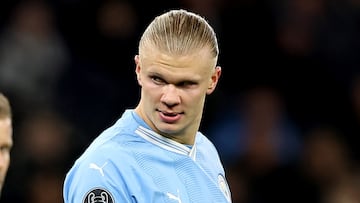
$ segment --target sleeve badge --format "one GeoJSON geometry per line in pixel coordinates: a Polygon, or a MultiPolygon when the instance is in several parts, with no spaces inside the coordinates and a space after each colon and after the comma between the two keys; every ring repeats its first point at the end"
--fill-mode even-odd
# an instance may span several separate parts
{"type": "Polygon", "coordinates": [[[87,193],[86,194],[83,200],[83,203],[114,203],[114,201],[113,197],[110,192],[102,188],[95,188],[93,189],[87,193]]]}

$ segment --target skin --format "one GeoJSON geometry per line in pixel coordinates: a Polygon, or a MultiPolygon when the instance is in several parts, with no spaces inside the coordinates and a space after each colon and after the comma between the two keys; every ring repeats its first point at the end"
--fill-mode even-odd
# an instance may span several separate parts
{"type": "Polygon", "coordinates": [[[177,56],[165,54],[158,51],[155,48],[146,50],[142,56],[136,55],[135,58],[137,79],[141,89],[141,98],[139,103],[135,110],[155,132],[180,143],[190,145],[194,145],[195,135],[199,128],[201,120],[206,96],[213,92],[218,82],[221,72],[221,67],[216,66],[216,59],[210,56],[209,49],[205,47],[201,50],[185,56],[177,56]]]}
{"type": "Polygon", "coordinates": [[[6,118],[4,119],[0,119],[0,190],[1,192],[6,176],[10,163],[10,151],[13,145],[12,132],[12,125],[11,120],[10,118],[6,118]]]}

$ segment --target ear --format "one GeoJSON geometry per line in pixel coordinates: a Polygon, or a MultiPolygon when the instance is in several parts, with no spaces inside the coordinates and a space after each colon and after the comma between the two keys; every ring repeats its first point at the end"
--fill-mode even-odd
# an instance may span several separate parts
{"type": "Polygon", "coordinates": [[[139,55],[135,55],[134,59],[136,67],[135,70],[136,76],[137,74],[137,79],[138,83],[141,87],[142,83],[141,85],[140,69],[141,69],[140,63],[140,60],[139,55]]]}
{"type": "Polygon", "coordinates": [[[206,92],[208,96],[209,95],[214,91],[216,87],[218,82],[221,75],[221,68],[220,66],[216,66],[214,71],[211,77],[211,80],[207,90],[206,92]]]}

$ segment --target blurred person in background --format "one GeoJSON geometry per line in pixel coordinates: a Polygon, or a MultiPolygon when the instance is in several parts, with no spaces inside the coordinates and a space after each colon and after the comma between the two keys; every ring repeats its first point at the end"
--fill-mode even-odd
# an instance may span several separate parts
{"type": "Polygon", "coordinates": [[[12,123],[12,113],[10,104],[8,99],[4,94],[0,93],[0,194],[1,194],[3,187],[7,174],[8,169],[10,164],[10,151],[13,145],[13,140],[12,136],[13,132],[12,123]]]}
{"type": "Polygon", "coordinates": [[[267,171],[282,165],[296,162],[300,152],[302,143],[299,130],[294,121],[292,121],[287,113],[284,101],[280,94],[274,87],[263,85],[256,85],[244,91],[244,94],[237,99],[233,105],[227,105],[223,111],[218,112],[217,117],[220,120],[215,120],[213,126],[209,132],[211,138],[217,146],[225,164],[229,164],[242,160],[246,161],[252,173],[263,173],[260,171],[267,171]]]}
{"type": "Polygon", "coordinates": [[[26,203],[63,203],[62,196],[62,190],[63,176],[64,172],[61,170],[55,170],[41,169],[32,173],[29,179],[29,183],[27,187],[25,192],[26,196],[26,203]]]}
{"type": "Polygon", "coordinates": [[[68,67],[60,78],[56,96],[60,99],[55,102],[61,112],[67,119],[78,127],[81,133],[85,135],[83,146],[87,146],[92,139],[98,135],[101,131],[118,118],[120,112],[129,107],[133,106],[137,100],[139,93],[135,79],[135,74],[132,68],[132,63],[127,59],[131,58],[136,51],[138,22],[139,15],[132,4],[128,1],[107,0],[103,1],[92,2],[87,5],[92,8],[90,14],[84,13],[79,14],[81,17],[74,19],[74,28],[69,31],[74,39],[69,40],[73,47],[72,54],[73,59],[68,67]]]}
{"type": "Polygon", "coordinates": [[[229,177],[235,179],[229,179],[230,184],[240,185],[232,193],[238,192],[240,194],[232,194],[253,203],[262,202],[279,201],[283,196],[278,191],[293,192],[294,187],[287,187],[291,180],[297,175],[293,170],[299,158],[302,147],[302,138],[298,127],[288,114],[285,103],[280,91],[270,85],[260,84],[256,84],[247,89],[232,104],[227,101],[225,108],[217,113],[217,117],[209,131],[210,138],[218,149],[225,166],[225,169],[229,169],[229,177]],[[241,171],[239,175],[237,171],[241,171]]]}
{"type": "Polygon", "coordinates": [[[42,105],[54,102],[55,86],[68,60],[67,51],[63,42],[55,26],[55,14],[51,7],[44,1],[31,0],[29,1],[19,1],[15,4],[9,14],[8,22],[5,23],[4,28],[0,34],[0,86],[14,102],[12,102],[14,107],[16,107],[15,116],[18,112],[22,113],[37,105],[42,105]]]}
{"type": "Polygon", "coordinates": [[[337,203],[353,203],[360,202],[360,172],[358,164],[352,158],[350,149],[348,144],[344,138],[344,134],[338,129],[334,127],[326,125],[320,125],[311,129],[305,134],[304,147],[299,168],[302,172],[302,176],[307,183],[301,192],[308,199],[302,202],[337,203]]]}
{"type": "Polygon", "coordinates": [[[78,135],[74,133],[72,125],[61,117],[60,114],[53,109],[42,105],[42,108],[36,109],[32,109],[31,113],[24,115],[21,121],[17,126],[17,138],[13,144],[17,146],[12,152],[12,158],[15,160],[12,165],[8,175],[9,182],[2,199],[4,203],[21,202],[31,203],[32,202],[41,202],[62,203],[62,185],[64,175],[74,159],[73,154],[78,154],[77,147],[79,136],[75,142],[71,138],[78,135]]]}

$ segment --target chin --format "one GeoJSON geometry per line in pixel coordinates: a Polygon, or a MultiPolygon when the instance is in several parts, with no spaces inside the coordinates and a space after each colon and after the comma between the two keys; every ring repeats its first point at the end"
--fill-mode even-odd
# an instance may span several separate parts
{"type": "Polygon", "coordinates": [[[163,134],[172,134],[176,132],[172,129],[166,128],[159,128],[159,131],[163,134]]]}
{"type": "MultiPolygon", "coordinates": [[[[178,130],[174,128],[170,128],[167,126],[168,127],[163,127],[159,126],[158,130],[159,128],[159,130],[162,134],[166,134],[170,135],[177,134],[178,130]]],[[[166,125],[168,125],[167,123],[166,125]]]]}

